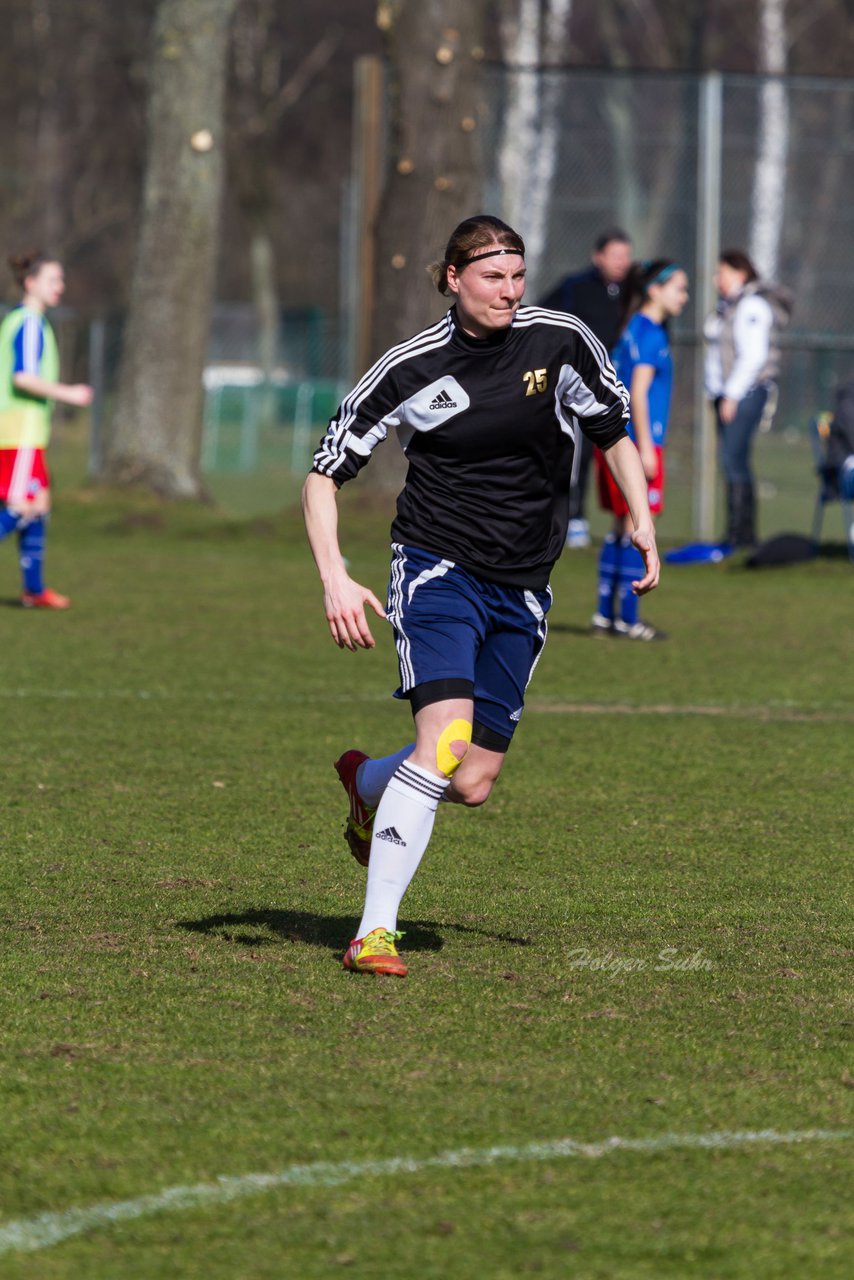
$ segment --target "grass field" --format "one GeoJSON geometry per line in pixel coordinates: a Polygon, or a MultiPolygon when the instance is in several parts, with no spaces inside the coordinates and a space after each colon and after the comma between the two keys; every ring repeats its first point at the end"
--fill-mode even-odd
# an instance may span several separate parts
{"type": "MultiPolygon", "coordinates": [[[[793,569],[752,573],[732,565],[671,570],[646,611],[672,638],[652,647],[589,639],[596,553],[573,553],[557,566],[551,635],[505,775],[483,811],[442,810],[432,845],[401,913],[411,977],[404,982],[346,975],[339,959],[360,913],[362,874],[344,847],[342,794],[330,762],[350,744],[381,754],[406,741],[408,713],[389,698],[396,674],[388,635],[373,654],[340,654],[326,636],[318,587],[295,515],[240,525],[210,510],[129,508],[79,492],[60,501],[51,535],[49,581],[76,601],[68,615],[35,615],[18,609],[13,546],[0,552],[5,753],[2,816],[0,1276],[52,1280],[170,1277],[239,1280],[374,1273],[431,1277],[841,1277],[852,1275],[852,765],[851,605],[854,570],[841,554],[793,569]]],[[[358,494],[344,494],[343,540],[357,577],[385,591],[385,519],[360,515],[358,494]]]]}

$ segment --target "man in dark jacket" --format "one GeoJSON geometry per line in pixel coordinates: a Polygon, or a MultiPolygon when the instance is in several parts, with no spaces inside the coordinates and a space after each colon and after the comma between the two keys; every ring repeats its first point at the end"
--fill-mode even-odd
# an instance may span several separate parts
{"type": "MultiPolygon", "coordinates": [[[[854,381],[849,381],[840,385],[837,390],[834,415],[829,428],[829,437],[827,441],[827,463],[834,469],[835,487],[843,506],[843,513],[850,512],[850,505],[854,500],[854,381]]],[[[850,555],[854,560],[854,521],[848,525],[847,533],[850,555]]]]}
{"type": "Polygon", "coordinates": [[[840,384],[836,392],[834,414],[829,426],[827,445],[827,463],[841,473],[847,462],[851,470],[851,460],[854,456],[854,380],[840,384]]]}
{"type": "MultiPolygon", "coordinates": [[[[592,266],[586,270],[566,277],[539,302],[542,307],[570,313],[582,320],[610,353],[619,339],[622,319],[623,285],[632,262],[631,239],[625,231],[615,227],[603,232],[596,240],[591,256],[592,266]]],[[[574,475],[570,491],[570,519],[566,542],[568,548],[586,547],[590,544],[589,524],[585,516],[586,491],[592,456],[592,447],[584,436],[579,453],[578,470],[574,475]]]]}

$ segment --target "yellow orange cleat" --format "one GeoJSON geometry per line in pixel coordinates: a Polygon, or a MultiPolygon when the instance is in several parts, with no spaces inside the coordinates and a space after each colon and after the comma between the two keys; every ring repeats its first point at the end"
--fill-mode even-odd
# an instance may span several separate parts
{"type": "Polygon", "coordinates": [[[363,939],[354,939],[350,944],[343,958],[343,967],[355,972],[370,973],[406,977],[409,969],[397,953],[395,942],[403,936],[401,932],[394,932],[381,928],[370,931],[363,939]]]}

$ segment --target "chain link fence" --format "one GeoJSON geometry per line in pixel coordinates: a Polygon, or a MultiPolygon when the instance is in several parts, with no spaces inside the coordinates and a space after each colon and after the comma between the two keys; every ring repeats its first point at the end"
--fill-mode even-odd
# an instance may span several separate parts
{"type": "MultiPolygon", "coordinates": [[[[529,301],[537,301],[564,273],[584,268],[597,233],[616,222],[632,235],[638,257],[667,256],[683,262],[691,280],[693,303],[672,327],[676,377],[669,458],[668,509],[661,521],[661,537],[677,539],[698,529],[698,495],[710,454],[698,448],[704,417],[700,377],[702,319],[712,300],[711,271],[719,248],[770,249],[777,279],[794,293],[794,318],[785,335],[778,411],[773,430],[757,443],[761,532],[809,528],[816,487],[806,425],[812,416],[831,405],[836,382],[854,376],[854,83],[838,80],[518,69],[494,66],[487,73],[484,206],[515,221],[529,245],[529,301]],[[519,137],[513,106],[521,91],[540,105],[519,137]]],[[[220,303],[215,310],[210,339],[203,465],[216,493],[243,486],[248,501],[274,507],[294,495],[316,439],[346,386],[358,299],[345,284],[357,276],[357,264],[344,258],[340,306],[335,313],[311,308],[279,312],[269,377],[261,375],[263,341],[252,306],[220,303]]],[[[95,383],[99,394],[93,417],[92,466],[97,467],[121,350],[122,317],[88,322],[63,309],[57,317],[64,368],[95,383]]]]}
{"type": "MultiPolygon", "coordinates": [[[[246,514],[277,509],[296,499],[316,442],[347,388],[341,371],[346,367],[342,317],[313,307],[280,311],[271,343],[265,347],[254,307],[248,304],[218,303],[213,310],[204,380],[205,396],[201,466],[209,490],[228,506],[246,514]],[[268,350],[273,363],[268,375],[262,371],[261,350],[268,350]]],[[[63,357],[62,368],[93,384],[96,394],[92,409],[87,469],[90,475],[99,474],[117,391],[126,316],[120,313],[93,319],[67,308],[53,317],[63,357]]]]}
{"type": "Polygon", "coordinates": [[[763,534],[785,527],[808,529],[816,489],[807,429],[811,416],[830,406],[837,381],[854,376],[854,83],[827,79],[512,69],[494,66],[490,73],[488,204],[493,208],[516,212],[516,223],[529,244],[529,301],[545,294],[564,274],[585,267],[596,235],[615,224],[630,232],[638,258],[669,257],[685,264],[695,300],[672,328],[676,374],[670,452],[671,512],[662,519],[663,536],[697,530],[702,456],[702,321],[713,300],[711,273],[719,250],[739,247],[773,263],[771,276],[791,290],[796,306],[785,337],[777,416],[771,434],[757,443],[763,534]],[[516,100],[534,95],[541,108],[524,141],[507,135],[516,100]],[[525,193],[521,201],[507,190],[507,150],[518,154],[516,186],[525,193]],[[550,181],[542,183],[543,149],[550,154],[550,181]]]}

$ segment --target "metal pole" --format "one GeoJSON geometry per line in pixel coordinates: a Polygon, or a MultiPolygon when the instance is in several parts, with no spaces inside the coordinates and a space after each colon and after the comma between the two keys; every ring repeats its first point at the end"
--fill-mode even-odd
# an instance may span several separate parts
{"type": "Polygon", "coordinates": [[[336,375],[343,378],[348,387],[354,385],[361,372],[357,367],[358,317],[359,300],[356,278],[356,265],[358,259],[357,210],[356,184],[352,173],[342,185],[340,231],[339,295],[342,320],[340,349],[335,368],[336,375]]]}
{"type": "Polygon", "coordinates": [[[103,405],[105,382],[105,321],[99,318],[92,321],[89,327],[89,382],[93,389],[93,399],[90,412],[90,427],[88,473],[90,479],[99,478],[103,464],[103,405]]]}
{"type": "Polygon", "coordinates": [[[257,469],[258,451],[259,397],[263,394],[264,380],[259,383],[252,383],[241,388],[243,407],[238,463],[238,471],[245,473],[251,473],[257,469]]]}
{"type": "Polygon", "coordinates": [[[697,278],[694,289],[695,305],[695,323],[698,339],[695,361],[695,410],[693,514],[695,534],[708,541],[715,537],[716,435],[713,411],[704,393],[704,362],[703,327],[705,317],[714,307],[716,300],[713,278],[720,251],[723,92],[723,79],[718,71],[704,76],[700,84],[698,144],[698,226],[696,256],[697,278]]]}
{"type": "Polygon", "coordinates": [[[205,474],[212,472],[217,468],[222,395],[222,384],[216,384],[205,388],[203,423],[202,470],[205,474]]]}
{"type": "Polygon", "coordinates": [[[384,74],[382,61],[377,56],[367,55],[355,60],[355,100],[353,146],[353,176],[355,215],[355,260],[353,264],[353,274],[356,281],[356,295],[354,311],[354,369],[349,371],[353,382],[371,363],[371,333],[373,320],[375,263],[374,234],[382,175],[382,142],[384,74]]]}
{"type": "Polygon", "coordinates": [[[294,422],[292,442],[291,470],[296,474],[304,474],[310,464],[310,448],[312,428],[314,415],[313,411],[316,386],[315,381],[301,381],[297,388],[294,415],[294,422]]]}

